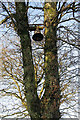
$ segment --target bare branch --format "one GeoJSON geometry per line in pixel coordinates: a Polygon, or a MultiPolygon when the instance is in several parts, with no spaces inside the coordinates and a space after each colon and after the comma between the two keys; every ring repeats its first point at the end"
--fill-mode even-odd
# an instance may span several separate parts
{"type": "Polygon", "coordinates": [[[75,18],[71,18],[63,20],[60,22],[59,23],[59,24],[63,22],[69,21],[70,20],[74,20],[78,22],[80,22],[79,20],[74,17],[75,18]]]}
{"type": "Polygon", "coordinates": [[[43,10],[45,8],[39,7],[28,6],[28,8],[36,9],[41,10],[43,10]]]}
{"type": "Polygon", "coordinates": [[[11,16],[8,16],[0,22],[0,25],[6,22],[10,17],[11,16]]]}
{"type": "Polygon", "coordinates": [[[62,39],[58,38],[58,40],[60,40],[70,45],[71,45],[80,50],[80,48],[74,44],[71,43],[62,39]]]}
{"type": "Polygon", "coordinates": [[[16,25],[16,23],[14,21],[12,16],[9,12],[4,4],[0,1],[0,2],[7,13],[11,19],[14,25],[16,25]]]}

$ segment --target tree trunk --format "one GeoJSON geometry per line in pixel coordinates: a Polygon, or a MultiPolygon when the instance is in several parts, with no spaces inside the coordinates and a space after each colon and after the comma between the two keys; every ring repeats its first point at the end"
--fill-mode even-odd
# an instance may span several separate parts
{"type": "Polygon", "coordinates": [[[26,7],[24,2],[17,2],[16,5],[16,15],[15,20],[16,18],[16,24],[17,34],[19,35],[21,44],[23,59],[24,74],[23,81],[25,88],[25,92],[27,103],[28,111],[32,119],[33,118],[40,118],[40,101],[37,94],[37,88],[35,86],[35,82],[34,69],[32,57],[32,52],[31,43],[28,27],[28,19],[26,13],[26,7]]]}
{"type": "Polygon", "coordinates": [[[52,2],[54,3],[49,2],[51,3],[45,3],[44,15],[45,31],[45,51],[44,49],[45,55],[45,91],[44,95],[42,99],[42,118],[48,119],[48,120],[52,118],[54,120],[59,120],[60,116],[59,105],[60,107],[60,87],[59,82],[58,65],[57,48],[57,39],[56,35],[57,29],[56,31],[57,25],[57,18],[56,3],[52,2]]]}
{"type": "Polygon", "coordinates": [[[51,118],[54,120],[59,120],[60,116],[59,105],[60,107],[60,91],[59,80],[58,69],[57,52],[57,45],[56,30],[57,18],[56,3],[45,3],[44,15],[45,31],[45,68],[45,93],[41,101],[39,99],[37,93],[37,89],[35,85],[34,69],[32,57],[32,53],[31,42],[28,28],[28,19],[26,13],[26,7],[24,2],[20,2],[16,3],[16,17],[15,17],[17,25],[16,23],[16,26],[17,32],[20,38],[21,45],[23,58],[24,76],[23,80],[24,78],[25,93],[28,107],[28,111],[31,117],[31,120],[51,120],[51,118]]]}

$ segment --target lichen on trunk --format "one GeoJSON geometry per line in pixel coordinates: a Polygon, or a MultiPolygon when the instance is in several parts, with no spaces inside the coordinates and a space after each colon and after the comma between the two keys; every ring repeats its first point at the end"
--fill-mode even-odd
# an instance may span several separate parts
{"type": "Polygon", "coordinates": [[[28,18],[26,12],[26,7],[25,2],[17,2],[15,3],[16,7],[16,16],[15,14],[16,18],[15,16],[16,24],[16,29],[18,36],[19,34],[21,45],[21,47],[23,59],[23,64],[24,72],[23,81],[25,89],[25,93],[27,102],[28,111],[32,119],[33,118],[40,118],[40,101],[37,94],[37,88],[35,86],[35,81],[34,68],[32,56],[31,40],[30,37],[28,27],[28,18]]]}
{"type": "Polygon", "coordinates": [[[54,120],[54,118],[57,118],[57,120],[60,118],[60,113],[59,109],[60,103],[60,90],[59,81],[58,66],[57,49],[57,39],[56,34],[57,22],[57,15],[56,4],[55,2],[45,3],[44,10],[44,15],[45,33],[45,50],[44,48],[45,56],[45,62],[44,60],[45,68],[45,92],[41,100],[39,98],[37,94],[37,89],[35,85],[34,64],[33,66],[32,54],[31,41],[29,33],[28,18],[26,12],[26,7],[25,3],[23,3],[19,2],[21,3],[16,3],[16,16],[15,18],[16,22],[16,26],[17,34],[19,35],[20,39],[22,52],[23,58],[24,76],[23,80],[25,89],[25,93],[28,107],[28,111],[30,115],[31,119],[31,120],[38,119],[36,120],[42,119],[43,120],[48,119],[48,120],[52,118],[54,120]]]}
{"type": "Polygon", "coordinates": [[[52,119],[56,118],[59,119],[60,117],[60,113],[59,109],[60,105],[60,87],[59,82],[58,65],[57,48],[57,39],[56,35],[57,29],[56,30],[57,26],[57,19],[58,21],[57,17],[56,2],[48,2],[50,3],[45,3],[44,11],[44,15],[45,31],[45,50],[44,48],[45,56],[45,92],[42,99],[42,104],[43,112],[42,110],[43,115],[42,118],[47,118],[45,119],[54,118],[52,119]]]}

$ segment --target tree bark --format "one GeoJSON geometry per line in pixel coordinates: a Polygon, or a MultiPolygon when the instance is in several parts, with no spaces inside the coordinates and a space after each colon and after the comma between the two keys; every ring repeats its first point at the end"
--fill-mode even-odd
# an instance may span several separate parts
{"type": "Polygon", "coordinates": [[[44,49],[45,55],[45,92],[41,101],[39,99],[37,93],[37,89],[35,85],[34,67],[33,65],[32,54],[31,42],[28,27],[29,29],[28,22],[28,18],[26,14],[26,6],[24,2],[22,3],[18,3],[20,2],[16,3],[16,18],[15,16],[16,24],[16,29],[18,34],[20,38],[21,45],[23,58],[24,76],[23,80],[24,82],[26,98],[28,107],[28,111],[31,117],[31,120],[51,120],[51,118],[54,120],[59,120],[60,116],[59,105],[60,107],[60,90],[59,81],[58,66],[57,49],[57,39],[56,34],[57,22],[57,16],[56,3],[45,3],[44,15],[45,33],[45,51],[44,49]]]}
{"type": "Polygon", "coordinates": [[[34,71],[34,67],[32,58],[32,54],[31,41],[28,28],[29,28],[28,25],[28,19],[26,13],[26,6],[24,2],[20,2],[15,3],[16,5],[16,16],[15,14],[16,26],[17,34],[19,35],[20,39],[22,52],[23,58],[24,75],[23,80],[25,89],[25,93],[27,102],[28,111],[32,119],[33,118],[40,118],[40,101],[37,94],[37,88],[35,86],[35,80],[34,71]]]}
{"type": "Polygon", "coordinates": [[[44,95],[42,99],[42,118],[47,119],[45,120],[49,119],[48,120],[52,118],[54,120],[59,120],[60,116],[59,105],[60,107],[60,89],[59,80],[58,65],[57,48],[57,39],[56,35],[57,29],[56,31],[57,26],[57,22],[58,22],[57,16],[56,3],[54,2],[48,2],[50,3],[45,3],[44,15],[45,31],[45,50],[44,48],[45,56],[45,91],[44,95]]]}

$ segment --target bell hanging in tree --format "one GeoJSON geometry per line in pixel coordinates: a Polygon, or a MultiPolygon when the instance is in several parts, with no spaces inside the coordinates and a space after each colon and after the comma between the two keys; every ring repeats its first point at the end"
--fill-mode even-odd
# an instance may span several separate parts
{"type": "Polygon", "coordinates": [[[43,36],[40,31],[39,28],[40,27],[37,27],[35,32],[33,36],[32,37],[33,40],[35,41],[39,41],[43,40],[43,36]]]}

